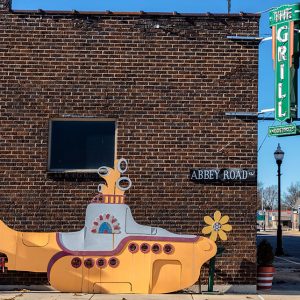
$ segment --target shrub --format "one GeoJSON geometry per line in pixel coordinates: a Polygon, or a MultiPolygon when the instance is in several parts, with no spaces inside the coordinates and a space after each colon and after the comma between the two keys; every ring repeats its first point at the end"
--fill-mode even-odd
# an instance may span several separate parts
{"type": "Polygon", "coordinates": [[[272,266],[274,260],[274,256],[273,249],[270,243],[265,239],[263,239],[259,244],[257,250],[257,262],[259,266],[272,266]]]}

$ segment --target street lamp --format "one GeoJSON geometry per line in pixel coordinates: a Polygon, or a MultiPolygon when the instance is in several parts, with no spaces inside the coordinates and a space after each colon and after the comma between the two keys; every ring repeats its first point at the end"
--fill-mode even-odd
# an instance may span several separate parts
{"type": "Polygon", "coordinates": [[[280,182],[281,176],[281,170],[280,172],[282,162],[284,157],[284,153],[281,149],[280,144],[278,144],[278,146],[274,154],[275,159],[278,166],[278,175],[277,173],[278,179],[278,217],[277,236],[277,245],[275,253],[276,256],[280,256],[284,254],[282,244],[282,236],[281,217],[281,180],[280,182]]]}

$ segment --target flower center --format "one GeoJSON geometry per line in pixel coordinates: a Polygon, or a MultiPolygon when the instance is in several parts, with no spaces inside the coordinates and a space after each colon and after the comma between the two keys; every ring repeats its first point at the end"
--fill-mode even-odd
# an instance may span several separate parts
{"type": "Polygon", "coordinates": [[[220,230],[222,226],[219,222],[215,222],[213,225],[213,230],[215,231],[219,231],[220,230]]]}

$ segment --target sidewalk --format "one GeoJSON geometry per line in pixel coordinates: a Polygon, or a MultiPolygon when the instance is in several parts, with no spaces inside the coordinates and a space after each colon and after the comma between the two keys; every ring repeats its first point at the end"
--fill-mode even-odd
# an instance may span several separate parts
{"type": "Polygon", "coordinates": [[[269,294],[291,294],[298,295],[298,299],[300,299],[300,259],[298,258],[286,256],[280,257],[275,257],[274,266],[275,264],[276,271],[273,282],[273,287],[269,294]]]}
{"type": "MultiPolygon", "coordinates": [[[[277,230],[275,229],[267,229],[263,231],[258,231],[257,234],[260,235],[275,235],[277,234],[277,230]]],[[[286,235],[298,235],[298,236],[300,235],[300,231],[298,230],[285,230],[281,232],[283,233],[281,234],[286,235]]]]}
{"type": "Polygon", "coordinates": [[[137,295],[121,294],[112,295],[96,294],[79,294],[69,293],[47,292],[0,292],[0,300],[67,300],[282,300],[300,300],[300,295],[284,295],[280,294],[272,295],[265,295],[261,294],[255,295],[234,295],[230,294],[222,295],[210,295],[188,294],[172,294],[150,295],[143,295],[135,294],[137,295]]]}

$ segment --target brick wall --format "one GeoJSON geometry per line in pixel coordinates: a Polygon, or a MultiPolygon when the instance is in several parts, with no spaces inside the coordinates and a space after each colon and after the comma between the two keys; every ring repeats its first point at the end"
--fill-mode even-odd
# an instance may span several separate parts
{"type": "MultiPolygon", "coordinates": [[[[259,15],[193,15],[189,16],[121,14],[112,15],[106,14],[92,15],[32,13],[9,13],[3,10],[0,14],[0,126],[1,130],[0,165],[1,202],[0,218],[15,230],[32,231],[54,231],[77,230],[83,227],[86,205],[96,193],[98,181],[88,175],[56,176],[47,173],[48,137],[48,120],[66,115],[117,119],[118,129],[117,156],[129,159],[128,173],[134,185],[127,194],[127,201],[137,222],[154,226],[161,226],[176,233],[197,234],[204,225],[202,218],[218,209],[223,213],[229,215],[234,229],[225,245],[227,250],[217,263],[217,279],[219,283],[256,284],[256,214],[256,186],[249,184],[217,184],[203,185],[192,183],[188,178],[190,168],[196,167],[203,168],[257,168],[257,122],[253,119],[228,118],[224,112],[234,111],[257,112],[258,43],[253,41],[239,41],[227,39],[227,35],[257,36],[259,15]]],[[[0,283],[10,283],[43,282],[46,277],[14,272],[0,276],[0,283]]]]}
{"type": "Polygon", "coordinates": [[[10,5],[10,0],[0,0],[0,12],[3,11],[1,12],[5,12],[9,11],[10,5]]]}

